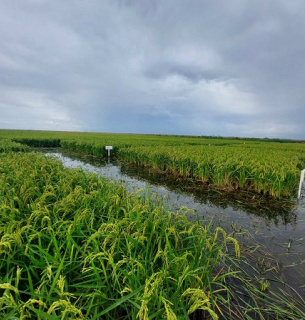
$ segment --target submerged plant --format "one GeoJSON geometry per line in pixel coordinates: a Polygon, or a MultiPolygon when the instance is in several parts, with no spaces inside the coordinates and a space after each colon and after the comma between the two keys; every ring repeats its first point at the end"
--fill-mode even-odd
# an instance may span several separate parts
{"type": "Polygon", "coordinates": [[[265,292],[269,289],[270,285],[270,283],[266,280],[262,280],[260,283],[260,291],[265,292]]]}

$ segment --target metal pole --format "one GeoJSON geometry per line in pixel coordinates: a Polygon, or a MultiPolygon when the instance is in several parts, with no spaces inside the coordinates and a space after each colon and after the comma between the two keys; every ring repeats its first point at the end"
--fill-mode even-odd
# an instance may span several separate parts
{"type": "Polygon", "coordinates": [[[298,198],[299,200],[301,196],[301,192],[303,181],[304,181],[305,169],[304,169],[301,171],[300,180],[298,194],[298,198]]]}
{"type": "Polygon", "coordinates": [[[108,157],[110,157],[110,149],[108,149],[108,157]]]}

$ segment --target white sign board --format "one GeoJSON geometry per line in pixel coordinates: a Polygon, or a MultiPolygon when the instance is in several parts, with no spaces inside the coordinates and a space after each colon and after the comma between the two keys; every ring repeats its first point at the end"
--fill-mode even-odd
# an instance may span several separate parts
{"type": "Polygon", "coordinates": [[[114,149],[113,148],[113,146],[105,146],[105,148],[108,152],[108,157],[110,157],[110,150],[114,149]]]}

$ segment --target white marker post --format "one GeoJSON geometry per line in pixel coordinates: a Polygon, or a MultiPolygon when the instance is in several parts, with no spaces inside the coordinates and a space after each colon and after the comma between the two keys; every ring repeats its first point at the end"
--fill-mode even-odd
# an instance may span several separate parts
{"type": "Polygon", "coordinates": [[[302,184],[303,184],[305,174],[305,170],[304,168],[301,172],[299,187],[298,195],[298,199],[300,199],[301,195],[302,184]]]}
{"type": "Polygon", "coordinates": [[[108,159],[110,156],[110,150],[114,149],[113,148],[113,146],[106,146],[105,149],[108,150],[108,159]]]}

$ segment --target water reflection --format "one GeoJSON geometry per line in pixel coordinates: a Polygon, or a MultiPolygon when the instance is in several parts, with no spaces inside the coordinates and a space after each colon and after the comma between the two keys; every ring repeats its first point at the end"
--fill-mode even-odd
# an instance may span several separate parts
{"type": "Polygon", "coordinates": [[[295,223],[297,218],[295,213],[296,203],[289,200],[278,201],[271,198],[239,190],[231,191],[218,189],[192,181],[188,181],[184,179],[177,179],[168,175],[156,173],[146,168],[138,167],[122,163],[121,168],[122,173],[138,179],[144,180],[154,185],[162,185],[174,192],[185,193],[193,196],[194,200],[199,203],[214,206],[220,209],[224,209],[231,208],[237,211],[241,210],[248,214],[253,214],[261,217],[267,220],[273,221],[276,225],[280,224],[295,223]]]}
{"type": "Polygon", "coordinates": [[[176,180],[166,175],[158,174],[149,170],[113,161],[103,160],[68,152],[58,150],[54,152],[47,151],[48,155],[58,157],[67,167],[81,167],[91,172],[95,172],[110,179],[124,184],[128,190],[133,191],[149,188],[151,193],[156,193],[159,198],[164,198],[170,208],[176,210],[183,206],[194,210],[193,219],[208,219],[213,218],[215,224],[219,225],[229,232],[234,232],[237,239],[246,246],[259,244],[262,249],[259,254],[265,255],[265,259],[269,259],[276,262],[281,268],[281,275],[289,285],[301,295],[305,296],[305,286],[305,275],[304,271],[305,261],[305,202],[276,201],[267,197],[254,195],[244,192],[225,192],[197,184],[191,181],[176,180]]]}
{"type": "MultiPolygon", "coordinates": [[[[297,205],[295,201],[287,200],[280,201],[265,196],[238,190],[230,191],[218,189],[189,180],[182,179],[178,179],[169,175],[158,173],[146,168],[134,166],[126,163],[111,159],[99,159],[89,156],[56,149],[53,155],[65,157],[75,161],[82,161],[81,166],[87,165],[87,169],[91,171],[95,171],[117,181],[122,182],[136,189],[144,187],[143,182],[147,182],[149,187],[154,191],[159,193],[161,197],[169,193],[184,198],[180,201],[184,206],[187,201],[186,197],[191,197],[194,202],[207,206],[208,208],[215,207],[223,210],[228,209],[236,211],[242,211],[247,215],[255,215],[264,219],[268,225],[268,221],[272,222],[276,225],[297,224],[297,205]],[[99,168],[99,170],[94,169],[99,168]]],[[[69,159],[65,159],[66,164],[69,159]]]]}

